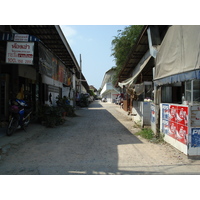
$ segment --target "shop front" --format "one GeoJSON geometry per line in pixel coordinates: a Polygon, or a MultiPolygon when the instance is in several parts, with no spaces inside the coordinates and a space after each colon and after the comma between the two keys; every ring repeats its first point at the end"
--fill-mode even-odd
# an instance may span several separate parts
{"type": "Polygon", "coordinates": [[[50,105],[56,106],[56,102],[58,97],[66,96],[66,97],[70,99],[71,95],[72,79],[72,72],[67,68],[66,67],[61,60],[57,58],[55,54],[54,54],[43,45],[40,43],[38,44],[39,64],[39,71],[42,77],[42,82],[44,90],[44,93],[42,97],[43,101],[43,103],[50,105]]]}
{"type": "Polygon", "coordinates": [[[11,99],[17,98],[26,100],[35,110],[36,104],[37,99],[35,98],[39,95],[36,94],[36,82],[37,84],[36,72],[37,68],[34,61],[35,47],[35,43],[31,40],[38,41],[35,37],[30,38],[30,36],[26,34],[14,34],[4,33],[0,35],[0,44],[1,50],[0,75],[1,87],[0,92],[1,116],[1,120],[7,120],[9,113],[9,103],[11,99]]]}
{"type": "Polygon", "coordinates": [[[152,130],[156,131],[159,127],[160,132],[164,135],[164,140],[187,155],[200,155],[200,60],[199,51],[200,39],[199,34],[200,30],[200,26],[171,26],[168,30],[159,50],[156,60],[154,81],[155,95],[155,100],[151,107],[151,122],[152,130]]]}
{"type": "Polygon", "coordinates": [[[150,126],[151,124],[151,102],[153,99],[152,90],[153,92],[153,86],[152,81],[148,81],[152,78],[152,74],[153,58],[150,54],[150,51],[148,50],[132,72],[132,77],[131,77],[127,79],[122,82],[119,82],[118,85],[122,88],[124,96],[123,107],[125,111],[129,112],[133,115],[134,121],[143,127],[146,126],[150,126]],[[147,72],[151,71],[150,72],[147,77],[143,75],[147,74],[147,72]]]}
{"type": "Polygon", "coordinates": [[[0,78],[1,84],[0,97],[1,109],[0,107],[1,115],[1,120],[7,120],[9,113],[9,100],[16,98],[23,99],[29,103],[33,107],[34,113],[37,111],[39,104],[43,104],[56,105],[57,97],[60,96],[60,97],[64,96],[68,97],[71,95],[72,79],[72,74],[70,71],[56,55],[51,51],[37,38],[28,34],[1,33],[0,36],[1,59],[0,66],[0,78]],[[64,90],[63,88],[68,88],[64,90]]]}

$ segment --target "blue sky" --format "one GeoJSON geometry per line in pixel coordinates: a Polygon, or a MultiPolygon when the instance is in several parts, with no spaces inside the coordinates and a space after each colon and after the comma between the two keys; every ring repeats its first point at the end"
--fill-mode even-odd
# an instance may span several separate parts
{"type": "Polygon", "coordinates": [[[112,47],[111,43],[114,37],[118,35],[118,30],[123,30],[127,25],[61,25],[61,28],[74,54],[79,64],[80,62],[80,53],[82,60],[82,71],[89,85],[92,85],[98,89],[100,88],[105,72],[107,71],[115,65],[114,57],[110,55],[112,54],[112,47]]]}

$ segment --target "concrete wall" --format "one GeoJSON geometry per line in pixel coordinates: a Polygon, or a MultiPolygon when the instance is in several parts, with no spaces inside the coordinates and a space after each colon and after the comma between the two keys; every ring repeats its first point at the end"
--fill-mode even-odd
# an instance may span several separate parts
{"type": "Polygon", "coordinates": [[[137,101],[133,101],[133,104],[132,113],[134,116],[134,121],[137,123],[141,124],[142,128],[144,126],[150,126],[151,124],[151,107],[150,102],[137,101]]]}

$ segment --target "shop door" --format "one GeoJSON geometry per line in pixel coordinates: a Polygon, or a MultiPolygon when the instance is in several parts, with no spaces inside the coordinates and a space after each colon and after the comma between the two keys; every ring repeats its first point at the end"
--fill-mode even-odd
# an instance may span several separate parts
{"type": "Polygon", "coordinates": [[[8,118],[9,112],[8,110],[9,106],[9,78],[10,78],[9,74],[1,74],[0,77],[0,81],[1,85],[0,90],[0,116],[1,120],[6,120],[8,118]]]}

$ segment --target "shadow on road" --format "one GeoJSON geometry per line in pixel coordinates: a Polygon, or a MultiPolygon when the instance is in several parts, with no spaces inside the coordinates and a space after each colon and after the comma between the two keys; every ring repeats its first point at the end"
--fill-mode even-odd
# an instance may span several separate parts
{"type": "Polygon", "coordinates": [[[46,128],[34,138],[25,142],[14,150],[3,160],[0,161],[0,174],[11,174],[28,175],[32,174],[49,175],[94,175],[98,174],[107,175],[119,175],[128,174],[132,175],[145,174],[167,174],[168,170],[172,171],[171,168],[181,168],[183,165],[159,165],[155,162],[145,160],[141,161],[141,157],[146,159],[142,150],[144,144],[123,125],[127,118],[116,111],[115,106],[110,105],[102,106],[98,101],[94,101],[88,108],[79,109],[76,111],[79,117],[69,118],[64,125],[50,129],[46,128]]]}
{"type": "MultiPolygon", "coordinates": [[[[142,172],[129,171],[125,171],[119,170],[119,159],[123,159],[123,154],[129,153],[126,145],[142,144],[142,142],[135,136],[124,126],[109,112],[101,105],[97,102],[91,103],[88,109],[79,110],[77,126],[72,127],[71,131],[73,131],[73,141],[70,141],[71,146],[73,142],[73,149],[66,158],[70,161],[68,166],[65,166],[65,171],[64,169],[63,174],[134,174],[138,173],[141,174],[142,172]]],[[[131,160],[133,155],[130,155],[131,160]]],[[[128,164],[129,160],[126,161],[128,164]]]]}

